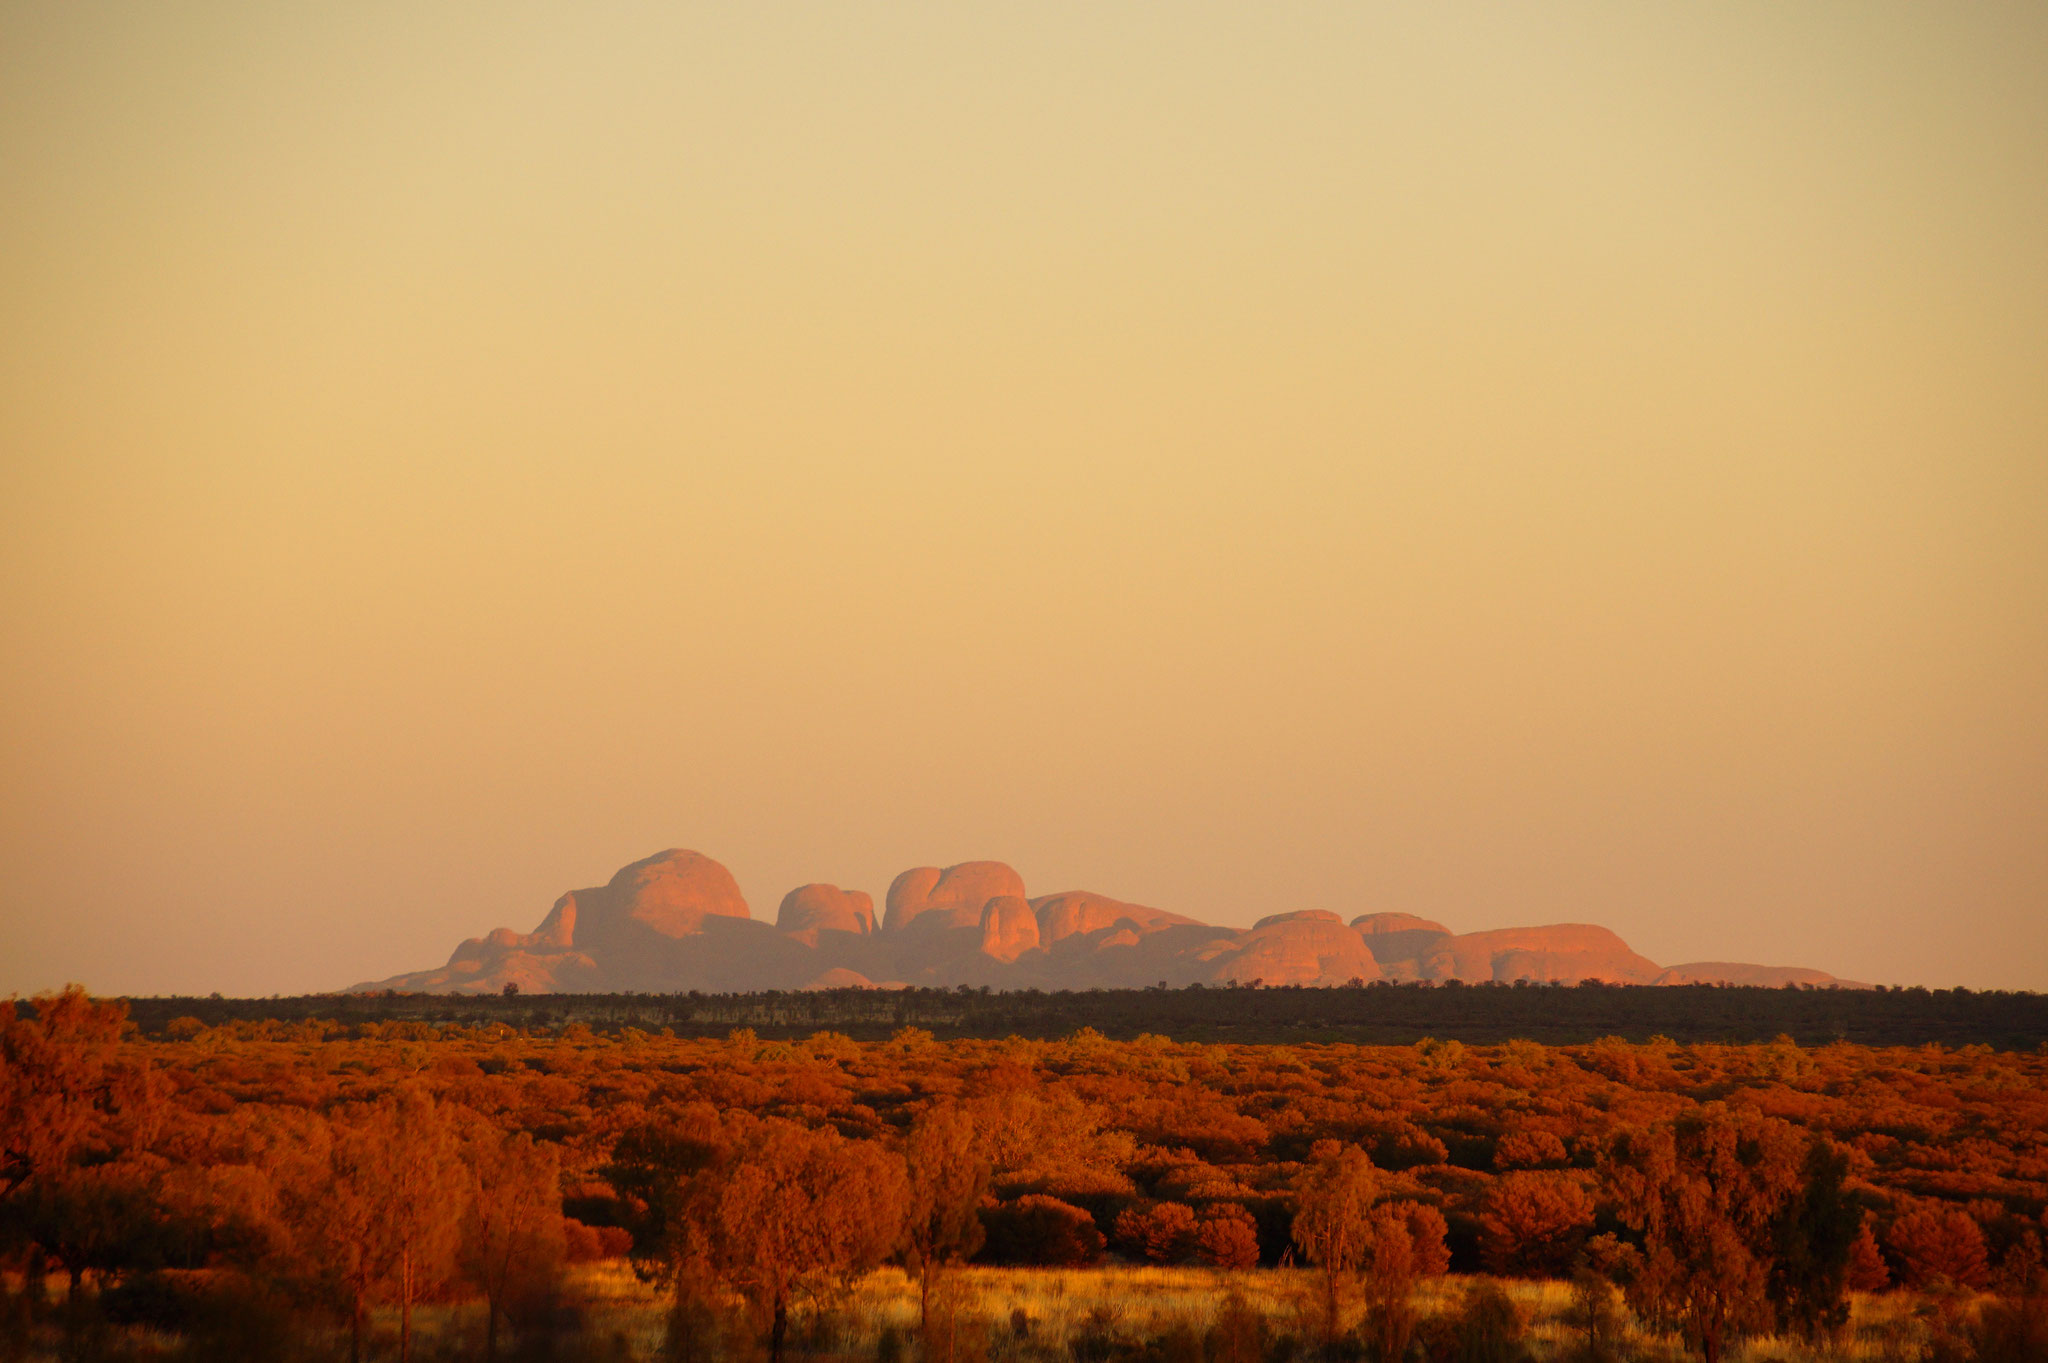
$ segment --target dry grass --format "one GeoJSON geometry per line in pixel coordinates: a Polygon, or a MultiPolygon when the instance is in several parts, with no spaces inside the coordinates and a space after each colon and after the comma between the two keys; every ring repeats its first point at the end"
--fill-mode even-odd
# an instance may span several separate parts
{"type": "MultiPolygon", "coordinates": [[[[1310,1343],[1320,1338],[1319,1277],[1312,1269],[1263,1269],[1235,1272],[1196,1268],[1109,1266],[1087,1270],[968,1268],[952,1273],[935,1301],[935,1312],[953,1312],[960,1363],[1074,1363],[1076,1342],[1108,1346],[1107,1357],[1135,1354],[1146,1341],[1205,1336],[1225,1300],[1234,1293],[1267,1320],[1271,1336],[1310,1343]]],[[[1768,1337],[1746,1341],[1729,1352],[1728,1363],[1905,1363],[1922,1358],[1941,1321],[1974,1304],[1896,1294],[1853,1297],[1851,1327],[1837,1346],[1817,1351],[1794,1339],[1768,1337]]],[[[565,1296],[574,1306],[578,1339],[553,1356],[565,1360],[651,1360],[661,1357],[669,1303],[621,1260],[573,1268],[565,1296]]],[[[801,1306],[792,1322],[797,1354],[872,1361],[882,1352],[885,1335],[907,1343],[917,1335],[917,1284],[896,1268],[869,1273],[836,1301],[801,1306]]],[[[1528,1343],[1537,1363],[1571,1358],[1578,1342],[1565,1318],[1572,1299],[1569,1285],[1559,1282],[1503,1282],[1528,1325],[1528,1343]]],[[[427,1363],[480,1357],[484,1315],[480,1302],[420,1307],[415,1314],[416,1357],[427,1363]]],[[[1632,1324],[1621,1342],[1621,1358],[1642,1363],[1680,1363],[1687,1356],[1675,1339],[1655,1336],[1632,1324]]],[[[1469,1279],[1425,1280],[1413,1302],[1422,1318],[1456,1312],[1469,1279]]],[[[371,1330],[380,1356],[395,1356],[397,1313],[378,1311],[371,1330]]],[[[307,1354],[332,1356],[339,1339],[307,1354]]],[[[1358,1304],[1350,1303],[1346,1326],[1357,1323],[1358,1304]]],[[[911,1346],[901,1353],[905,1363],[918,1363],[911,1346]]]]}
{"type": "MultiPolygon", "coordinates": [[[[974,1346],[964,1352],[998,1360],[1073,1359],[1072,1343],[1089,1331],[1106,1332],[1132,1346],[1182,1329],[1205,1333],[1224,1299],[1234,1291],[1268,1319],[1273,1333],[1310,1341],[1319,1336],[1316,1304],[1320,1281],[1313,1269],[1263,1269],[1235,1272],[1197,1268],[1110,1266],[1093,1269],[965,1268],[953,1275],[951,1290],[974,1346]]],[[[1729,1352],[1728,1363],[1899,1363],[1919,1356],[1937,1311],[1926,1299],[1900,1294],[1854,1297],[1851,1329],[1838,1347],[1817,1351],[1792,1338],[1766,1337],[1747,1341],[1729,1352]]],[[[873,1358],[886,1329],[907,1340],[915,1334],[918,1312],[917,1285],[900,1270],[888,1267],[866,1276],[822,1318],[806,1311],[799,1324],[815,1346],[835,1355],[873,1358]]],[[[579,1270],[574,1286],[590,1303],[585,1315],[591,1335],[607,1340],[624,1338],[637,1358],[653,1358],[662,1339],[664,1303],[622,1263],[591,1265],[579,1270]]],[[[1529,1345],[1540,1363],[1569,1356],[1576,1341],[1564,1318],[1572,1296],[1565,1282],[1503,1282],[1529,1325],[1529,1345]]],[[[1676,1361],[1686,1356],[1676,1339],[1654,1336],[1632,1323],[1622,1345],[1626,1358],[1676,1361]]],[[[1468,1279],[1425,1280],[1413,1299],[1423,1317],[1455,1311],[1468,1279]]],[[[1356,1324],[1358,1307],[1352,1303],[1347,1324],[1356,1324]]]]}

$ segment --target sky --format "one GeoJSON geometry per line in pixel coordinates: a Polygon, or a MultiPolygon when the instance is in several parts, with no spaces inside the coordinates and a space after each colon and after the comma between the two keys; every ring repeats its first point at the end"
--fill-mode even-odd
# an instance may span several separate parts
{"type": "Polygon", "coordinates": [[[259,995],[328,989],[438,964],[463,937],[538,924],[555,897],[667,846],[696,848],[732,868],[758,917],[810,880],[882,892],[908,866],[1005,859],[1037,894],[1081,887],[1235,926],[1281,910],[1411,911],[1463,930],[1564,921],[1604,923],[1653,960],[1803,964],[1874,982],[2048,990],[2048,8],[2037,5],[705,4],[14,4],[0,7],[0,990],[259,995]]]}

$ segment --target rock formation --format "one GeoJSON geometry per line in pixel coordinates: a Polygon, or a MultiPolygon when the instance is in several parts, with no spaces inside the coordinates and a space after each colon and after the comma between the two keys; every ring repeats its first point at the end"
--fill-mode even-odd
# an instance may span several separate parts
{"type": "Polygon", "coordinates": [[[979,927],[983,910],[990,900],[1002,897],[1025,898],[1025,884],[1013,869],[997,861],[976,861],[945,868],[917,867],[899,874],[886,893],[885,930],[901,932],[920,920],[923,931],[939,927],[979,927]]]}
{"type": "Polygon", "coordinates": [[[1207,978],[1219,982],[1332,986],[1381,979],[1381,970],[1361,931],[1343,923],[1337,914],[1316,909],[1271,915],[1258,921],[1247,933],[1209,945],[1198,953],[1198,958],[1214,964],[1207,978]]]}
{"type": "Polygon", "coordinates": [[[1043,897],[1030,902],[1038,917],[1041,941],[1049,948],[1065,939],[1086,936],[1127,923],[1139,934],[1170,926],[1195,924],[1196,920],[1164,911],[1126,903],[1086,891],[1071,891],[1043,897]]]}
{"type": "Polygon", "coordinates": [[[1025,952],[1036,949],[1041,939],[1039,921],[1028,901],[1016,895],[1005,895],[988,900],[984,906],[980,925],[982,933],[981,951],[996,961],[1012,962],[1025,952]]]}
{"type": "Polygon", "coordinates": [[[815,948],[824,932],[842,932],[865,936],[875,930],[872,898],[865,892],[842,890],[836,886],[813,883],[788,892],[778,908],[776,929],[815,948]]]}
{"type": "Polygon", "coordinates": [[[1722,962],[1694,962],[1669,967],[1662,971],[1652,983],[1663,985],[1713,983],[1748,986],[1783,987],[1788,985],[1864,987],[1856,982],[1841,980],[1825,972],[1807,968],[1757,965],[1722,962]]]}
{"type": "Polygon", "coordinates": [[[1613,932],[1590,924],[1564,924],[1457,934],[1441,923],[1401,913],[1373,913],[1345,922],[1331,911],[1308,909],[1267,915],[1246,930],[1220,926],[1078,889],[1029,899],[1022,876],[999,861],[905,870],[890,886],[880,927],[869,894],[817,882],[785,894],[773,925],[754,920],[730,872],[697,852],[673,849],[622,868],[605,886],[565,893],[531,934],[501,928],[460,945],[443,967],[355,987],[413,992],[495,992],[513,983],[523,992],[561,992],[800,989],[963,985],[1051,989],[1193,984],[1338,986],[1379,981],[1712,983],[1842,984],[1820,970],[1705,962],[1663,968],[1634,952],[1613,932]]]}

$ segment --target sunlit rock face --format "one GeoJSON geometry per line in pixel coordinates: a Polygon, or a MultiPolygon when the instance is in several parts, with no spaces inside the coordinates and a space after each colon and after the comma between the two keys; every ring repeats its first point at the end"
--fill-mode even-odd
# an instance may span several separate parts
{"type": "Polygon", "coordinates": [[[1078,989],[1203,984],[1334,986],[1380,981],[1695,983],[1847,985],[1822,971],[1704,961],[1666,969],[1633,952],[1615,933],[1591,924],[1561,924],[1457,934],[1436,921],[1396,912],[1361,915],[1346,923],[1335,913],[1314,909],[1269,914],[1247,929],[1220,927],[1086,890],[1029,898],[1018,872],[997,861],[905,870],[891,884],[880,926],[869,893],[817,882],[784,895],[773,924],[755,920],[727,868],[695,851],[672,849],[624,867],[603,886],[564,893],[533,933],[502,928],[458,946],[444,966],[355,987],[420,992],[568,992],[884,988],[906,986],[1078,989]]]}
{"type": "Polygon", "coordinates": [[[865,891],[843,890],[836,886],[814,883],[789,891],[779,906],[776,922],[777,930],[817,947],[822,933],[839,932],[866,935],[876,930],[872,898],[865,891]]]}
{"type": "Polygon", "coordinates": [[[1038,918],[1040,940],[1049,950],[1067,938],[1082,937],[1126,924],[1140,935],[1169,926],[1194,924],[1197,920],[1153,908],[1127,903],[1087,891],[1069,891],[1032,900],[1032,906],[1038,918]]]}
{"type": "Polygon", "coordinates": [[[1634,952],[1609,929],[1583,924],[1563,924],[1459,934],[1441,943],[1420,961],[1419,978],[1439,980],[1457,979],[1470,983],[1524,979],[1538,983],[1575,983],[1588,979],[1617,983],[1651,983],[1661,972],[1661,967],[1634,952]]]}
{"type": "Polygon", "coordinates": [[[441,970],[419,972],[357,988],[388,988],[412,991],[496,992],[510,983],[524,992],[585,992],[641,986],[640,982],[661,974],[673,942],[701,934],[712,920],[750,920],[750,911],[732,875],[722,864],[691,850],[670,849],[621,868],[606,885],[563,894],[533,933],[520,934],[506,927],[461,944],[441,970]]]}
{"type": "Polygon", "coordinates": [[[918,921],[925,930],[942,927],[980,927],[983,910],[990,900],[1004,897],[1025,898],[1024,881],[1012,868],[998,861],[973,861],[944,868],[918,867],[899,874],[890,886],[885,901],[884,932],[902,932],[918,921]]]}
{"type": "Polygon", "coordinates": [[[1001,896],[987,901],[982,913],[982,952],[994,960],[1012,962],[1025,952],[1037,949],[1040,941],[1039,923],[1028,902],[1019,896],[1001,896]]]}
{"type": "Polygon", "coordinates": [[[1378,980],[1382,973],[1362,934],[1329,911],[1307,910],[1271,915],[1258,921],[1247,933],[1204,947],[1198,957],[1211,965],[1206,978],[1221,983],[1280,985],[1293,984],[1330,986],[1378,980]]]}
{"type": "Polygon", "coordinates": [[[588,951],[625,948],[649,938],[682,938],[702,931],[707,918],[750,919],[750,911],[733,877],[723,865],[697,852],[672,848],[622,868],[602,890],[578,892],[578,916],[574,944],[588,951]]]}

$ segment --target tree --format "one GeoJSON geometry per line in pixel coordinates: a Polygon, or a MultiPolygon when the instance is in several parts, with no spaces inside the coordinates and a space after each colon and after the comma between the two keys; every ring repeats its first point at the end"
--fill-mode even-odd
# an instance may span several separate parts
{"type": "Polygon", "coordinates": [[[125,1005],[94,1003],[79,986],[69,985],[60,993],[31,999],[28,1017],[13,1000],[0,1001],[0,1200],[37,1178],[52,1176],[101,1135],[110,1114],[114,1053],[126,1015],[125,1005]]]}
{"type": "Polygon", "coordinates": [[[1779,1215],[1775,1237],[1775,1257],[1766,1288],[1781,1325],[1791,1328],[1811,1343],[1837,1335],[1849,1322],[1847,1295],[1852,1252],[1862,1225],[1862,1211],[1847,1198],[1844,1187],[1849,1165],[1846,1153],[1823,1136],[1811,1140],[1801,1172],[1801,1186],[1779,1215]]]}
{"type": "Polygon", "coordinates": [[[711,1172],[730,1160],[732,1136],[712,1104],[700,1102],[687,1105],[669,1117],[636,1125],[621,1134],[602,1173],[619,1195],[626,1212],[635,1270],[644,1278],[680,1287],[687,1273],[710,1274],[711,1172]]]}
{"type": "Polygon", "coordinates": [[[933,1285],[947,1266],[960,1263],[980,1249],[985,1237],[979,1210],[989,1186],[991,1171],[972,1117],[956,1106],[929,1109],[914,1122],[904,1148],[907,1192],[904,1225],[904,1255],[920,1286],[920,1331],[928,1326],[933,1285]]]}
{"type": "Polygon", "coordinates": [[[1119,1214],[1114,1227],[1116,1238],[1128,1250],[1155,1264],[1178,1264],[1192,1253],[1197,1232],[1197,1224],[1193,1210],[1184,1204],[1175,1202],[1162,1202],[1149,1207],[1129,1207],[1119,1214]]]}
{"type": "Polygon", "coordinates": [[[1856,1237],[1851,1246],[1846,1281],[1847,1288],[1852,1291],[1871,1293],[1883,1291],[1890,1283],[1889,1271],[1868,1221],[1860,1221],[1856,1237]]]}
{"type": "Polygon", "coordinates": [[[1215,1203],[1203,1208],[1198,1217],[1195,1233],[1195,1248],[1198,1259],[1207,1264],[1222,1269],[1249,1269],[1259,1263],[1260,1249],[1255,1218],[1242,1206],[1235,1203],[1215,1203]]]}
{"type": "Polygon", "coordinates": [[[1569,1155],[1561,1139],[1551,1131],[1538,1128],[1509,1132],[1501,1138],[1495,1149],[1494,1161],[1496,1168],[1501,1170],[1538,1168],[1546,1166],[1562,1166],[1568,1162],[1569,1155]]]}
{"type": "Polygon", "coordinates": [[[367,1131],[370,1155],[382,1164],[384,1185],[379,1207],[382,1239],[393,1265],[390,1276],[401,1311],[401,1361],[411,1360],[411,1310],[427,1289],[445,1279],[457,1247],[467,1188],[453,1133],[430,1096],[420,1089],[408,1089],[383,1105],[367,1131]]]}
{"type": "Polygon", "coordinates": [[[1478,1219],[1480,1252],[1487,1269],[1494,1274],[1551,1278],[1562,1276],[1569,1268],[1594,1223],[1594,1200],[1572,1176],[1542,1172],[1519,1172],[1502,1175],[1489,1188],[1478,1219]]]}
{"type": "Polygon", "coordinates": [[[1088,1211],[1045,1194],[1030,1194],[990,1209],[986,1215],[989,1256],[998,1262],[1073,1267],[1092,1265],[1100,1260],[1105,1242],[1088,1211]]]}
{"type": "Polygon", "coordinates": [[[1798,1189],[1803,1148],[1797,1132],[1787,1124],[1747,1111],[1732,1112],[1718,1105],[1647,1131],[1625,1131],[1615,1137],[1602,1162],[1602,1171],[1622,1222],[1643,1235],[1642,1265],[1625,1288],[1633,1307],[1654,1319],[1674,1324],[1714,1363],[1732,1340],[1767,1329],[1771,1322],[1768,1278],[1779,1214],[1798,1189]]]}
{"type": "Polygon", "coordinates": [[[469,1174],[469,1194],[461,1228],[460,1262],[464,1275],[486,1298],[486,1359],[496,1360],[499,1322],[508,1305],[533,1298],[554,1282],[564,1255],[564,1228],[561,1210],[559,1158],[553,1146],[534,1142],[528,1133],[508,1134],[487,1128],[469,1143],[464,1152],[469,1174]]]}
{"type": "Polygon", "coordinates": [[[768,1321],[771,1363],[781,1363],[790,1307],[798,1295],[820,1295],[879,1262],[899,1241],[907,1184],[901,1159],[869,1142],[848,1141],[831,1128],[809,1129],[776,1118],[761,1122],[726,1171],[713,1209],[715,1238],[724,1275],[768,1321]]]}
{"type": "Polygon", "coordinates": [[[1982,1289],[1989,1281],[1988,1254],[1984,1234],[1974,1219],[1958,1208],[1924,1207],[1897,1218],[1885,1237],[1899,1265],[1901,1282],[1910,1287],[1921,1288],[1945,1282],[1972,1289],[1982,1289]]]}
{"type": "Polygon", "coordinates": [[[1318,1161],[1301,1186],[1291,1235],[1297,1247],[1322,1270],[1326,1339],[1335,1340],[1340,1324],[1342,1290],[1376,1250],[1376,1231],[1371,1210],[1381,1191],[1381,1179],[1369,1156],[1356,1145],[1318,1149],[1318,1161]]]}
{"type": "Polygon", "coordinates": [[[67,1277],[67,1304],[75,1315],[82,1279],[87,1272],[104,1273],[154,1266],[166,1256],[167,1239],[177,1231],[164,1217],[153,1187],[155,1171],[134,1160],[118,1160],[105,1163],[65,1167],[28,1185],[13,1204],[14,1221],[67,1277]]]}
{"type": "Polygon", "coordinates": [[[77,985],[35,998],[24,1009],[12,1000],[0,1001],[0,1245],[24,1240],[67,1272],[68,1288],[64,1326],[68,1344],[80,1325],[80,1286],[85,1272],[125,1271],[163,1257],[172,1228],[157,1206],[156,1186],[162,1162],[147,1154],[161,1127],[165,1082],[144,1063],[123,1063],[117,1051],[127,1006],[95,1002],[77,985]]]}
{"type": "Polygon", "coordinates": [[[359,1363],[369,1304],[378,1299],[395,1299],[401,1310],[401,1359],[410,1360],[412,1306],[451,1268],[467,1193],[466,1180],[449,1126],[424,1090],[408,1088],[335,1126],[323,1165],[293,1199],[311,1256],[336,1289],[349,1317],[352,1361],[359,1363]]]}
{"type": "Polygon", "coordinates": [[[1563,1323],[1577,1338],[1577,1348],[1564,1356],[1578,1363],[1611,1363],[1618,1355],[1618,1346],[1624,1331],[1625,1317],[1614,1286],[1607,1276],[1590,1265],[1580,1265],[1571,1274],[1569,1299],[1562,1317],[1563,1323]]]}
{"type": "Polygon", "coordinates": [[[1394,1208],[1383,1205],[1372,1213],[1367,1255],[1362,1276],[1366,1305],[1365,1328],[1378,1363],[1400,1363],[1416,1328],[1416,1316],[1411,1303],[1411,1292],[1419,1273],[1414,1241],[1405,1218],[1394,1208]]]}
{"type": "Polygon", "coordinates": [[[1358,1278],[1366,1290],[1366,1319],[1382,1360],[1399,1360],[1416,1325],[1409,1296],[1418,1276],[1445,1271],[1451,1261],[1444,1244],[1444,1213],[1420,1202],[1379,1203],[1383,1185],[1369,1155],[1356,1146],[1320,1146],[1315,1167],[1301,1188],[1294,1218],[1294,1242],[1323,1272],[1323,1331],[1333,1341],[1343,1318],[1343,1292],[1358,1278]]]}

